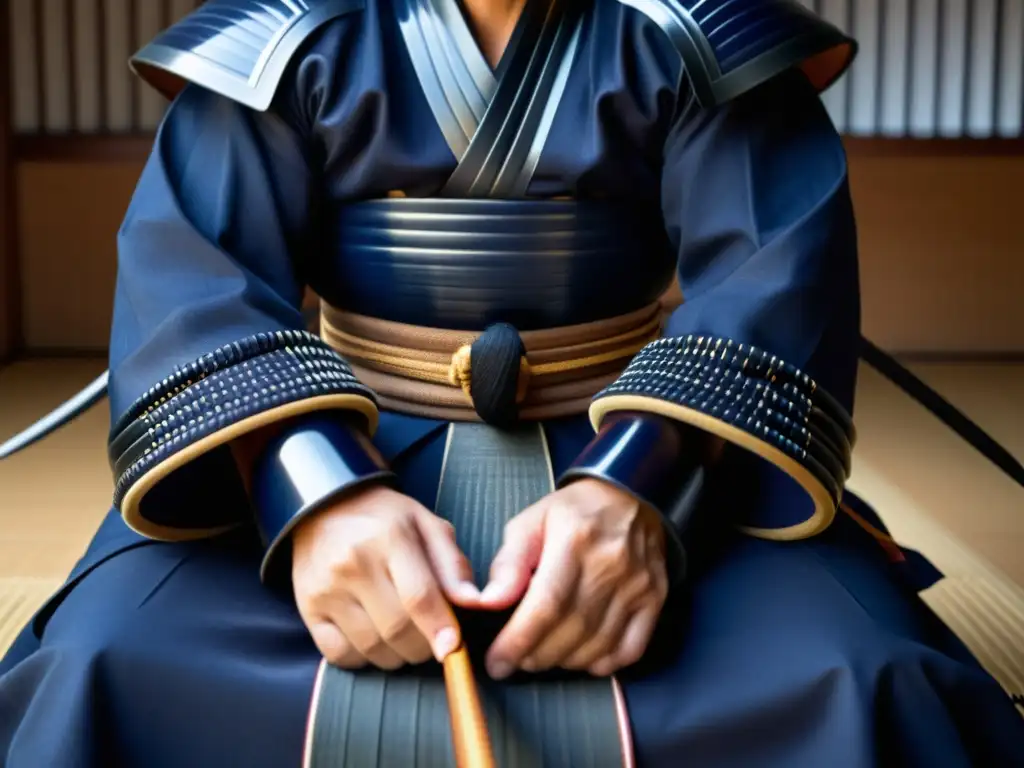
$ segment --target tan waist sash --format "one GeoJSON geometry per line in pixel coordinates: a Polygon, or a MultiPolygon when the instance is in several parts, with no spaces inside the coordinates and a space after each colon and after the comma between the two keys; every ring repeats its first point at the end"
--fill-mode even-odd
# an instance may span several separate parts
{"type": "MultiPolygon", "coordinates": [[[[321,336],[347,360],[357,377],[377,394],[380,408],[417,416],[454,421],[480,421],[471,400],[472,364],[471,345],[481,332],[447,330],[410,325],[352,314],[324,304],[321,316],[321,336]]],[[[521,420],[538,420],[586,413],[593,395],[615,380],[632,357],[645,345],[661,335],[662,312],[660,302],[629,314],[589,323],[520,333],[526,353],[520,362],[517,397],[521,420]]]]}

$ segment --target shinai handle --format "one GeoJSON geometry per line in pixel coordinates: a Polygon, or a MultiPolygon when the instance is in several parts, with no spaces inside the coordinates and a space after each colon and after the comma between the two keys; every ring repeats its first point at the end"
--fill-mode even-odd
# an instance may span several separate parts
{"type": "Polygon", "coordinates": [[[454,751],[458,768],[495,768],[495,762],[481,702],[469,655],[465,647],[461,646],[448,655],[442,664],[449,707],[454,751]]]}

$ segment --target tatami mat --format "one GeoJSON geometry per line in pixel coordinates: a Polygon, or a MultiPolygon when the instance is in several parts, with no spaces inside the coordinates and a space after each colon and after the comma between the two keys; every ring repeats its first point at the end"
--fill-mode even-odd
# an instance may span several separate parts
{"type": "Polygon", "coordinates": [[[978,660],[1017,703],[1018,708],[1024,715],[1024,603],[1020,595],[1006,589],[1004,584],[990,578],[975,576],[946,577],[923,593],[922,598],[930,606],[970,649],[978,660]]]}
{"type": "MultiPolygon", "coordinates": [[[[957,573],[960,547],[977,554],[1016,583],[1024,587],[1024,490],[926,411],[869,368],[862,366],[859,381],[856,420],[859,435],[850,487],[872,502],[898,540],[921,549],[944,573],[957,573]],[[930,540],[935,526],[961,545],[953,548],[930,540]]],[[[1024,364],[915,364],[910,367],[991,434],[1018,458],[1024,455],[1024,364]]]]}
{"type": "MultiPolygon", "coordinates": [[[[857,419],[859,438],[850,486],[876,507],[897,541],[921,551],[946,577],[921,594],[923,599],[961,639],[1015,700],[1024,703],[1024,550],[1024,491],[919,405],[904,396],[874,371],[862,366],[858,392],[857,419]]],[[[914,371],[979,424],[1018,458],[1024,455],[1024,364],[912,364],[914,371]]]]}
{"type": "MultiPolygon", "coordinates": [[[[110,505],[112,484],[104,449],[108,420],[105,401],[78,420],[24,452],[0,462],[0,577],[61,578],[71,569],[110,505]]],[[[103,361],[85,360],[19,362],[0,371],[0,442],[25,427],[86,385],[105,368],[103,361]]]]}
{"type": "Polygon", "coordinates": [[[0,656],[11,645],[17,636],[39,607],[61,584],[62,579],[32,578],[0,578],[0,656]]]}
{"type": "MultiPolygon", "coordinates": [[[[924,593],[923,598],[956,631],[997,679],[1013,694],[1024,696],[1024,556],[1024,492],[924,410],[870,369],[861,371],[856,418],[859,436],[851,487],[877,509],[898,541],[921,550],[947,577],[924,593]]],[[[0,463],[0,651],[78,558],[109,505],[111,485],[103,448],[108,421],[105,404],[26,452],[0,463]]],[[[988,430],[1018,457],[1024,454],[1024,365],[913,365],[914,370],[988,430]]],[[[59,360],[21,362],[0,371],[0,439],[11,435],[89,382],[103,369],[103,361],[59,360]]]]}

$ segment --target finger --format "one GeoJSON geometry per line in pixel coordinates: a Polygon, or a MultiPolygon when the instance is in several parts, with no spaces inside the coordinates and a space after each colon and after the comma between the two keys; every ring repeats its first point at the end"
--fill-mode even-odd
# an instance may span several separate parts
{"type": "MultiPolygon", "coordinates": [[[[569,669],[594,669],[597,662],[616,654],[625,641],[626,630],[641,609],[652,610],[656,619],[664,602],[664,583],[663,572],[653,567],[644,569],[625,581],[617,591],[601,626],[591,639],[562,665],[569,669]]],[[[608,663],[612,669],[622,665],[613,659],[608,659],[608,663]]]]}
{"type": "Polygon", "coordinates": [[[652,605],[635,613],[629,621],[620,643],[613,652],[595,663],[589,670],[595,677],[606,677],[623,668],[631,666],[640,661],[649,644],[660,610],[658,606],[652,605]]]}
{"type": "Polygon", "coordinates": [[[392,582],[387,578],[380,578],[368,592],[358,595],[364,610],[368,616],[381,640],[405,662],[411,664],[421,664],[431,657],[432,651],[430,643],[413,620],[392,582]]]}
{"type": "Polygon", "coordinates": [[[573,599],[561,621],[524,660],[521,666],[525,671],[536,672],[564,665],[567,658],[587,644],[611,645],[601,630],[609,612],[616,608],[623,628],[625,623],[625,605],[615,599],[621,586],[617,580],[610,579],[606,573],[595,573],[593,568],[582,568],[580,581],[573,599]]]}
{"type": "Polygon", "coordinates": [[[404,660],[384,641],[371,618],[362,605],[346,599],[336,601],[331,612],[333,621],[347,641],[371,664],[381,669],[393,670],[403,666],[404,660]]]}
{"type": "MultiPolygon", "coordinates": [[[[369,618],[379,639],[405,662],[417,665],[427,660],[432,652],[430,645],[413,620],[398,593],[391,574],[385,565],[374,564],[371,568],[367,578],[349,586],[354,598],[369,618]]],[[[409,540],[403,536],[396,536],[391,545],[404,553],[411,550],[422,559],[418,546],[402,545],[409,540]]]]}
{"type": "Polygon", "coordinates": [[[534,571],[542,556],[546,508],[543,501],[521,513],[506,525],[503,544],[494,558],[490,570],[490,579],[480,598],[481,606],[493,610],[506,609],[524,596],[534,571]]]}
{"type": "Polygon", "coordinates": [[[559,663],[564,669],[581,670],[588,669],[598,661],[617,649],[625,632],[628,620],[632,614],[627,609],[628,602],[620,595],[616,595],[606,608],[601,624],[598,629],[570,654],[559,663]]]}
{"type": "MultiPolygon", "coordinates": [[[[569,656],[579,652],[583,646],[590,646],[592,660],[608,652],[614,639],[609,639],[607,633],[615,628],[614,622],[618,620],[620,635],[625,622],[625,609],[630,603],[630,595],[623,595],[623,588],[629,581],[625,576],[630,566],[619,549],[607,545],[596,549],[591,548],[587,554],[580,582],[574,600],[574,604],[560,626],[555,629],[524,662],[523,668],[530,671],[545,669],[555,666],[565,667],[569,656]],[[613,623],[604,627],[606,616],[612,611],[613,623]],[[604,653],[592,650],[605,648],[604,653]]],[[[576,536],[586,535],[577,532],[576,536]]]]}
{"type": "Polygon", "coordinates": [[[356,669],[367,665],[367,660],[348,641],[337,627],[329,620],[310,622],[308,627],[311,637],[325,659],[331,664],[337,667],[347,669],[356,669]]]}
{"type": "Polygon", "coordinates": [[[409,625],[421,638],[425,638],[436,659],[441,662],[460,645],[461,638],[453,612],[418,541],[404,539],[394,543],[388,565],[396,602],[409,625]]]}
{"type": "Polygon", "coordinates": [[[521,603],[489,649],[487,661],[488,671],[494,679],[501,679],[508,676],[562,620],[576,592],[581,570],[579,561],[567,540],[550,542],[546,545],[535,576],[521,603]]]}
{"type": "Polygon", "coordinates": [[[475,607],[480,600],[480,592],[474,583],[472,567],[467,557],[456,544],[454,527],[449,523],[424,509],[416,522],[433,573],[450,599],[463,607],[475,607]]]}
{"type": "Polygon", "coordinates": [[[568,613],[522,662],[520,666],[526,672],[541,672],[559,666],[564,659],[587,641],[594,622],[587,620],[578,609],[574,610],[571,605],[568,613]]]}

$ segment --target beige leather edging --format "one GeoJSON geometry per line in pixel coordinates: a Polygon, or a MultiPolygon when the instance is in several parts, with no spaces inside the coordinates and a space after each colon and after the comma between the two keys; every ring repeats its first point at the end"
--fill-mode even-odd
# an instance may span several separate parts
{"type": "Polygon", "coordinates": [[[205,437],[154,466],[144,474],[129,488],[121,504],[121,514],[126,524],[137,533],[151,539],[169,542],[189,541],[218,535],[234,528],[236,524],[212,528],[196,529],[175,528],[150,522],[141,514],[141,505],[146,494],[171,473],[212,450],[240,437],[282,420],[318,411],[333,410],[356,412],[365,417],[370,435],[376,430],[379,415],[374,403],[364,396],[352,394],[337,394],[309,398],[277,407],[254,415],[232,424],[205,437]]]}
{"type": "Polygon", "coordinates": [[[738,526],[742,532],[757,538],[780,541],[788,541],[811,537],[827,529],[836,515],[836,506],[829,492],[807,469],[781,451],[738,428],[695,410],[659,399],[636,395],[615,395],[599,399],[590,406],[589,412],[592,425],[597,431],[606,415],[618,411],[635,411],[652,413],[690,425],[721,438],[759,456],[779,468],[803,488],[814,504],[814,514],[808,519],[795,525],[781,528],[762,528],[747,526],[738,526]]]}

